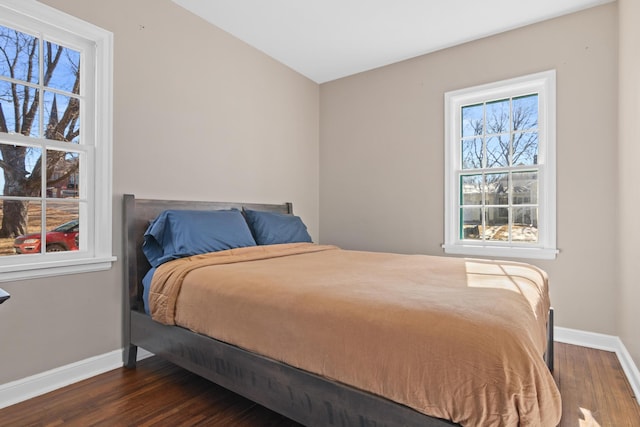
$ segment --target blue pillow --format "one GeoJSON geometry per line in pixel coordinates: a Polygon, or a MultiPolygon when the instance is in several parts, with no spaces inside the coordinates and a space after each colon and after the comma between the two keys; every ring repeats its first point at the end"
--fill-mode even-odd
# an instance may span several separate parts
{"type": "Polygon", "coordinates": [[[156,267],[164,262],[174,259],[205,253],[257,245],[240,210],[203,211],[183,210],[165,210],[150,225],[144,235],[143,251],[152,267],[156,267]]]}
{"type": "Polygon", "coordinates": [[[245,217],[253,234],[254,238],[258,245],[262,245],[303,242],[313,242],[307,231],[307,227],[299,217],[292,215],[270,212],[248,210],[244,209],[245,217]]]}

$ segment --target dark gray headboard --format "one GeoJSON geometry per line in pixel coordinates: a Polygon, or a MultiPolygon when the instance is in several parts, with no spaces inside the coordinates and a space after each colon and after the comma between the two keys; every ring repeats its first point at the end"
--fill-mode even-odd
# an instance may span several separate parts
{"type": "Polygon", "coordinates": [[[240,203],[197,201],[161,200],[153,199],[136,199],[134,195],[125,194],[123,202],[124,210],[123,218],[124,224],[124,255],[125,311],[134,310],[143,311],[142,302],[142,279],[150,267],[142,251],[143,236],[150,222],[166,209],[202,210],[218,210],[235,208],[240,209],[245,208],[257,210],[292,214],[292,203],[274,204],[240,203]]]}

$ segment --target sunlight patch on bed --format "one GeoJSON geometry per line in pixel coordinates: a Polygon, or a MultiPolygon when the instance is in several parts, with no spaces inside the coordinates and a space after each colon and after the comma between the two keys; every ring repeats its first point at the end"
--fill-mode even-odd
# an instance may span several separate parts
{"type": "Polygon", "coordinates": [[[539,310],[541,286],[546,280],[543,272],[534,267],[521,264],[515,264],[501,261],[481,260],[465,260],[466,280],[467,287],[503,290],[510,291],[523,296],[531,304],[532,314],[536,317],[544,312],[546,316],[547,309],[539,310]]]}
{"type": "Polygon", "coordinates": [[[489,288],[509,290],[514,292],[521,293],[520,287],[504,269],[500,264],[490,262],[466,261],[465,265],[468,287],[483,288],[489,288]]]}

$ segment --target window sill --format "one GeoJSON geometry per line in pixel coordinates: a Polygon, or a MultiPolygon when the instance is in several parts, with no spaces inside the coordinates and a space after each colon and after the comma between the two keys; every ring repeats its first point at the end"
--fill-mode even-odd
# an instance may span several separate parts
{"type": "Polygon", "coordinates": [[[551,260],[555,259],[559,251],[558,249],[544,248],[510,247],[500,246],[478,245],[450,244],[444,244],[442,246],[446,254],[467,255],[478,257],[516,258],[539,259],[551,260]]]}
{"type": "Polygon", "coordinates": [[[114,256],[108,256],[104,257],[90,258],[67,260],[61,260],[24,265],[0,267],[0,282],[30,279],[63,275],[92,272],[106,270],[110,269],[117,258],[114,256]]]}

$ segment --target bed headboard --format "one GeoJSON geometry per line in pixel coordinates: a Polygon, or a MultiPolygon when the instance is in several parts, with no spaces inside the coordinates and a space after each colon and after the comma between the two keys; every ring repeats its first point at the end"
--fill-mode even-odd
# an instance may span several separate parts
{"type": "Polygon", "coordinates": [[[240,209],[245,208],[257,210],[292,214],[292,203],[274,204],[240,203],[197,201],[164,200],[152,199],[136,199],[134,195],[125,194],[123,201],[124,210],[123,214],[124,228],[124,256],[125,312],[132,310],[143,312],[142,299],[142,279],[150,267],[142,251],[143,236],[150,222],[166,209],[200,210],[218,210],[235,208],[240,209]]]}

